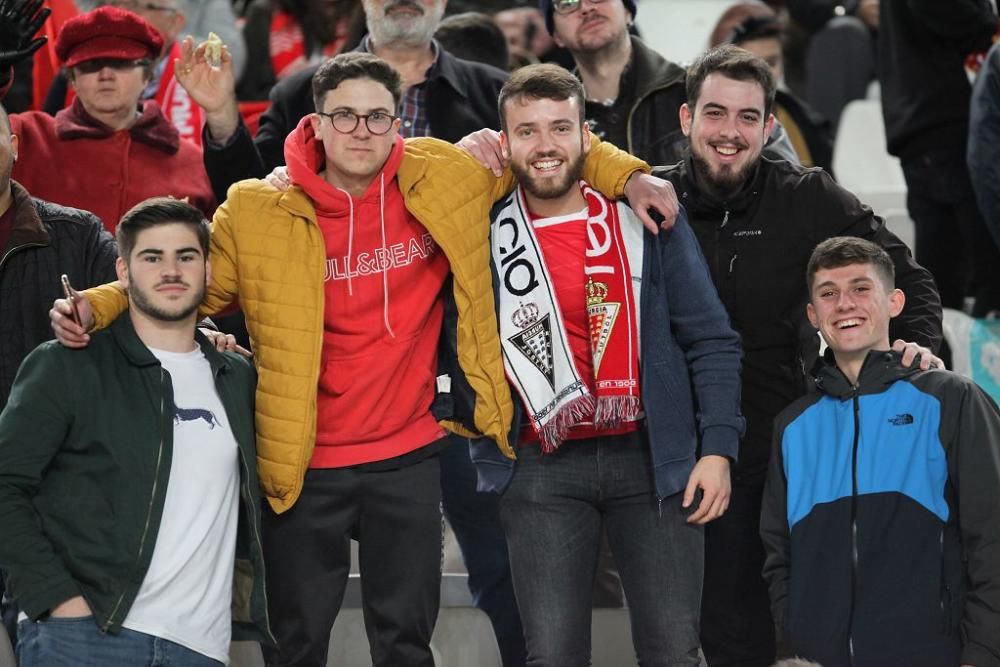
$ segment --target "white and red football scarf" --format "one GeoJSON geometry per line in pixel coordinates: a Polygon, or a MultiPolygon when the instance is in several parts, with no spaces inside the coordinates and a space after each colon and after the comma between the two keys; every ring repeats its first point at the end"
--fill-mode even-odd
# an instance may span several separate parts
{"type": "Polygon", "coordinates": [[[612,428],[640,416],[637,313],[628,257],[621,229],[621,213],[630,209],[611,202],[582,182],[580,187],[588,205],[587,244],[585,267],[588,311],[596,394],[592,395],[576,369],[556,295],[535,235],[520,187],[503,204],[491,226],[491,253],[499,276],[498,307],[501,346],[507,375],[525,404],[530,422],[538,435],[544,453],[556,450],[575,425],[592,421],[598,429],[612,428]]]}

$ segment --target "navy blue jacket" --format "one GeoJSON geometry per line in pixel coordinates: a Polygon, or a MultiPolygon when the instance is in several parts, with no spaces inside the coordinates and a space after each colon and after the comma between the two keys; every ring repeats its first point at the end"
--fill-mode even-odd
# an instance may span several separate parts
{"type": "MultiPolygon", "coordinates": [[[[645,417],[645,434],[650,443],[657,496],[661,499],[682,491],[699,455],[724,455],[735,461],[745,421],[740,413],[740,341],[717,294],[700,248],[682,207],[673,230],[654,235],[644,230],[640,298],[640,391],[645,417]]],[[[479,491],[502,492],[512,479],[515,462],[503,456],[491,440],[481,439],[470,441],[470,453],[479,475],[479,491]]],[[[517,399],[510,442],[516,444],[523,420],[523,406],[517,399]]],[[[494,287],[499,283],[495,265],[493,271],[494,287]]],[[[502,201],[494,210],[494,214],[507,204],[502,201]]]]}
{"type": "Polygon", "coordinates": [[[995,241],[1000,245],[1000,45],[994,45],[990,50],[973,90],[971,102],[969,135],[967,153],[970,179],[975,191],[980,210],[995,241]]]}
{"type": "Polygon", "coordinates": [[[767,553],[764,569],[778,626],[793,653],[830,667],[898,665],[936,667],[964,664],[986,667],[1000,666],[1000,409],[973,381],[951,372],[902,368],[897,352],[869,352],[855,387],[834,364],[820,360],[813,375],[819,391],[794,402],[776,421],[774,447],[761,516],[761,532],[767,553]]]}

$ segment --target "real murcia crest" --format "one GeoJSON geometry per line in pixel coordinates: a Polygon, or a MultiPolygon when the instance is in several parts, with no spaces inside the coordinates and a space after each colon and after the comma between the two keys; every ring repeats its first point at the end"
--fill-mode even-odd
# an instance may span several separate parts
{"type": "Polygon", "coordinates": [[[587,297],[587,305],[590,322],[590,330],[592,350],[592,358],[595,374],[598,372],[619,312],[621,307],[620,303],[605,301],[609,292],[607,284],[594,281],[592,277],[588,279],[586,287],[587,297]]]}
{"type": "Polygon", "coordinates": [[[542,373],[554,391],[554,376],[551,323],[549,314],[539,317],[540,311],[539,307],[533,303],[521,305],[511,316],[511,320],[521,331],[507,339],[542,373]]]}

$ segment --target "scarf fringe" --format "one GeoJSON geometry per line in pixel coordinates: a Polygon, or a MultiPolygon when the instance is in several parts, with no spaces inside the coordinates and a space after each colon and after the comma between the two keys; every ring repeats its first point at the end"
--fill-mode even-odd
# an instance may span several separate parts
{"type": "Polygon", "coordinates": [[[637,396],[603,396],[598,398],[596,407],[594,411],[594,424],[597,429],[609,429],[618,427],[623,422],[634,421],[641,410],[641,399],[637,396]]]}
{"type": "Polygon", "coordinates": [[[581,421],[594,413],[596,402],[594,395],[587,394],[579,397],[563,406],[555,415],[542,426],[536,425],[543,454],[551,454],[563,443],[569,431],[581,421]]]}

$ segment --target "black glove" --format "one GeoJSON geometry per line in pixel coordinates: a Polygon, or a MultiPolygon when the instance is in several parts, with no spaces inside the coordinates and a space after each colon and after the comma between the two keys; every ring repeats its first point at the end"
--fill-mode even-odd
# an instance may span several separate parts
{"type": "Polygon", "coordinates": [[[47,42],[47,38],[43,36],[32,39],[52,11],[42,7],[44,0],[0,0],[0,73],[6,74],[8,69],[30,57],[47,42]]]}

